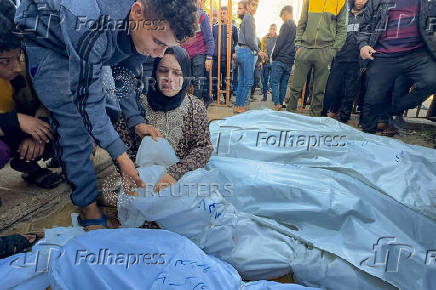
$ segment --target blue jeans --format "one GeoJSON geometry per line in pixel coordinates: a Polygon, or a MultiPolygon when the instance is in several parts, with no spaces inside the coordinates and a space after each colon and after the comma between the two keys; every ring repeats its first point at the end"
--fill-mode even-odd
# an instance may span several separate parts
{"type": "Polygon", "coordinates": [[[236,97],[236,106],[240,106],[240,107],[244,106],[249,94],[254,81],[254,64],[255,58],[253,54],[249,48],[242,47],[239,48],[237,53],[238,65],[238,87],[236,97]]]}
{"type": "Polygon", "coordinates": [[[283,63],[279,61],[273,61],[272,66],[271,80],[272,94],[273,101],[275,105],[283,105],[284,99],[285,97],[292,66],[283,63]]]}
{"type": "Polygon", "coordinates": [[[262,76],[263,94],[265,96],[267,96],[268,89],[271,87],[271,82],[270,84],[272,66],[270,63],[266,63],[263,65],[262,76]]]}

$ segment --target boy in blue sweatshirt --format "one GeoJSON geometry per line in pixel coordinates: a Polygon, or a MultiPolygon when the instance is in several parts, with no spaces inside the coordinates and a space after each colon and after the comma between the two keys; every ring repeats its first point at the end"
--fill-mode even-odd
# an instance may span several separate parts
{"type": "MultiPolygon", "coordinates": [[[[106,98],[102,76],[103,66],[114,65],[138,54],[149,55],[156,57],[162,56],[167,47],[175,45],[184,38],[193,36],[197,27],[196,0],[127,0],[123,1],[105,0],[24,0],[18,8],[15,19],[25,38],[29,73],[32,78],[34,87],[43,104],[52,112],[52,127],[58,136],[55,141],[63,170],[73,190],[71,196],[73,203],[81,208],[79,221],[86,230],[116,227],[100,211],[95,203],[98,192],[96,173],[90,157],[95,143],[107,151],[118,162],[126,191],[131,194],[130,189],[146,186],[140,178],[134,164],[126,153],[126,147],[114,129],[106,111],[106,98]]],[[[131,116],[139,111],[135,100],[124,98],[119,100],[125,115],[129,117],[137,134],[142,137],[150,133],[151,128],[140,115],[131,116]]]]}
{"type": "Polygon", "coordinates": [[[295,47],[294,45],[296,33],[296,26],[293,20],[293,6],[285,6],[281,11],[280,16],[284,22],[282,26],[274,49],[272,55],[272,69],[271,78],[272,96],[275,107],[273,110],[280,111],[282,108],[291,72],[295,57],[295,47]]]}

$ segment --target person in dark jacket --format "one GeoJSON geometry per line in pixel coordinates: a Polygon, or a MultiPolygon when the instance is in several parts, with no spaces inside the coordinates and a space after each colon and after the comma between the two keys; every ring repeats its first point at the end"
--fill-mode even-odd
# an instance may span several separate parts
{"type": "MultiPolygon", "coordinates": [[[[178,41],[193,36],[198,26],[197,7],[196,0],[134,0],[118,1],[88,0],[64,1],[60,0],[23,0],[16,13],[15,21],[25,37],[27,54],[29,58],[28,69],[35,89],[42,102],[51,113],[53,128],[57,134],[56,143],[60,157],[60,163],[73,190],[71,197],[74,204],[80,207],[79,223],[87,230],[115,227],[98,208],[96,199],[99,194],[96,173],[90,157],[95,144],[106,150],[114,160],[118,162],[126,191],[133,195],[132,189],[145,186],[138,173],[134,164],[127,154],[125,145],[115,130],[106,112],[106,95],[104,90],[103,69],[108,66],[117,64],[137,54],[150,55],[154,57],[162,56],[167,47],[176,45],[178,41]]],[[[149,129],[140,113],[135,99],[123,98],[119,102],[131,101],[136,115],[134,127],[137,134],[143,136],[149,133],[149,129]]]]}
{"type": "Polygon", "coordinates": [[[280,30],[276,44],[272,54],[272,71],[271,76],[272,96],[275,107],[274,109],[278,111],[282,109],[285,96],[292,67],[294,62],[295,54],[295,46],[296,26],[293,20],[293,6],[285,6],[281,11],[280,16],[284,22],[280,30]]]}
{"type": "Polygon", "coordinates": [[[360,53],[361,58],[367,62],[366,78],[367,90],[364,99],[363,111],[365,118],[361,123],[364,132],[371,133],[377,133],[377,120],[385,111],[386,98],[398,76],[403,75],[415,82],[415,88],[402,97],[414,103],[418,100],[422,102],[425,98],[436,91],[436,20],[436,6],[433,1],[421,0],[370,0],[364,11],[364,18],[361,25],[358,37],[360,53]]]}
{"type": "MultiPolygon", "coordinates": [[[[221,87],[226,86],[227,70],[227,34],[228,12],[228,7],[222,7],[221,10],[221,56],[220,60],[221,64],[220,68],[221,76],[220,74],[221,83],[221,87]]],[[[214,59],[213,68],[213,76],[216,81],[218,74],[218,54],[219,26],[217,23],[213,28],[213,35],[215,43],[214,59]]],[[[236,26],[232,24],[231,54],[231,56],[235,53],[235,49],[238,43],[238,30],[236,26]]],[[[213,86],[213,93],[215,100],[217,95],[217,87],[216,82],[213,86]]]]}
{"type": "Polygon", "coordinates": [[[336,55],[330,74],[325,93],[323,111],[323,116],[327,116],[338,119],[342,122],[346,122],[350,119],[354,98],[356,97],[359,84],[360,65],[359,62],[359,51],[357,37],[359,30],[359,26],[363,19],[363,10],[368,0],[352,0],[350,4],[350,9],[348,15],[347,38],[346,42],[341,50],[336,55]]]}
{"type": "Polygon", "coordinates": [[[45,189],[53,189],[63,182],[62,176],[45,168],[41,168],[37,161],[44,159],[48,159],[53,157],[52,141],[53,137],[48,120],[48,112],[41,104],[37,97],[25,72],[25,66],[26,58],[21,49],[22,45],[22,40],[14,30],[13,18],[15,13],[15,8],[10,1],[1,1],[0,6],[0,170],[10,161],[11,168],[22,173],[22,178],[27,182],[45,189]]]}

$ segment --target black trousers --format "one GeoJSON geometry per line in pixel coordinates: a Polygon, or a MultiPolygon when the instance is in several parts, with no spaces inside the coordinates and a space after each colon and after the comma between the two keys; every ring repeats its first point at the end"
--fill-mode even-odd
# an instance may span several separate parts
{"type": "Polygon", "coordinates": [[[323,116],[325,116],[328,112],[339,113],[341,120],[346,121],[350,119],[354,100],[357,95],[359,84],[359,77],[360,67],[358,62],[334,62],[330,74],[326,89],[326,92],[324,97],[323,116]]]}
{"type": "MultiPolygon", "coordinates": [[[[424,100],[428,96],[436,91],[436,62],[425,49],[418,49],[407,54],[396,57],[377,57],[369,64],[366,74],[366,83],[367,89],[364,101],[363,110],[365,118],[360,122],[365,133],[376,133],[377,121],[386,111],[387,100],[392,96],[392,92],[395,81],[399,76],[403,76],[409,79],[415,83],[416,87],[413,91],[407,93],[401,98],[403,101],[402,107],[409,107],[424,100]]],[[[399,107],[394,110],[398,111],[399,107]]]]}
{"type": "MultiPolygon", "coordinates": [[[[221,85],[221,89],[225,89],[226,88],[227,68],[227,64],[226,60],[222,58],[221,60],[220,75],[221,85]]],[[[215,100],[217,95],[218,73],[218,60],[214,58],[213,69],[213,94],[215,100]]],[[[232,85],[232,71],[231,74],[230,81],[231,85],[232,85]]],[[[232,86],[231,87],[231,93],[232,91],[232,86]]]]}

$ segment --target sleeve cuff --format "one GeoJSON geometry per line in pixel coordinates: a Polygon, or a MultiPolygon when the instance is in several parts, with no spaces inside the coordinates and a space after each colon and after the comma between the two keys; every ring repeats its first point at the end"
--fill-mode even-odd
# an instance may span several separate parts
{"type": "Polygon", "coordinates": [[[178,181],[179,180],[180,180],[183,175],[182,173],[178,172],[175,170],[177,165],[178,165],[177,163],[171,166],[167,169],[167,173],[172,176],[172,177],[178,181]]]}
{"type": "Polygon", "coordinates": [[[14,135],[19,131],[21,130],[16,111],[11,111],[13,112],[3,113],[5,114],[0,114],[0,122],[2,130],[3,131],[5,135],[14,135]]]}
{"type": "Polygon", "coordinates": [[[108,153],[109,153],[113,160],[115,160],[120,156],[127,151],[127,147],[120,138],[117,138],[117,139],[106,148],[105,148],[108,153]]]}
{"type": "Polygon", "coordinates": [[[133,128],[137,125],[142,123],[146,123],[145,119],[141,116],[135,116],[128,119],[127,124],[129,128],[133,128]]]}
{"type": "Polygon", "coordinates": [[[207,55],[206,59],[211,60],[214,58],[210,55],[207,55]]]}
{"type": "Polygon", "coordinates": [[[363,43],[359,43],[359,51],[362,47],[369,46],[369,44],[365,42],[361,42],[363,43]]]}

